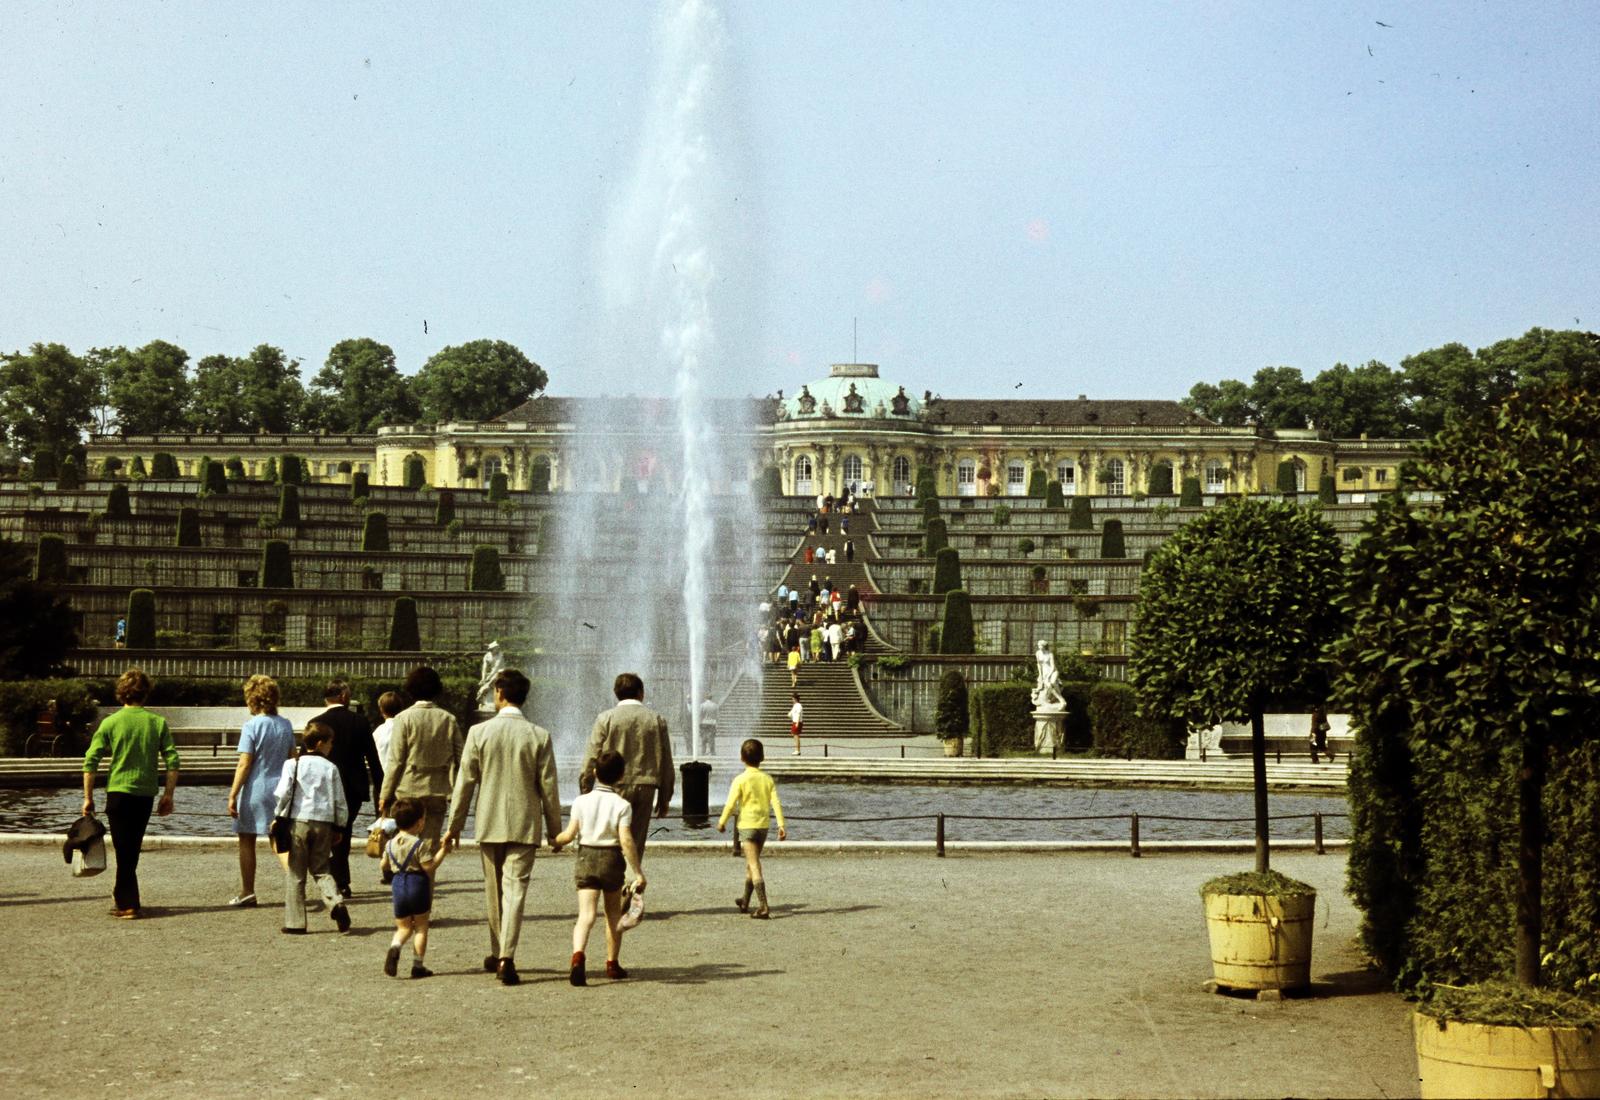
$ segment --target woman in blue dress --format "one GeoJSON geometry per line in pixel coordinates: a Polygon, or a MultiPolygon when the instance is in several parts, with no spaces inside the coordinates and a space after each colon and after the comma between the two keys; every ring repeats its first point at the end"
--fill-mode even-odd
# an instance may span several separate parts
{"type": "Polygon", "coordinates": [[[238,745],[238,764],[229,793],[228,813],[235,818],[239,844],[240,890],[227,904],[232,907],[244,908],[257,906],[255,890],[257,838],[268,831],[276,807],[275,786],[294,747],[294,733],[292,723],[278,715],[279,687],[273,679],[264,675],[253,675],[245,684],[244,697],[252,717],[243,724],[238,745]]]}

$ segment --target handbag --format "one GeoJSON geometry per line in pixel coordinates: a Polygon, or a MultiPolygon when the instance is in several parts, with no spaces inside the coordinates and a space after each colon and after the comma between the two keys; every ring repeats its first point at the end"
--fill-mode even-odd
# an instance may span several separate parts
{"type": "Polygon", "coordinates": [[[371,858],[382,858],[383,846],[386,835],[381,825],[375,823],[370,829],[365,848],[366,855],[371,858]]]}
{"type": "Polygon", "coordinates": [[[289,815],[292,808],[293,800],[297,787],[299,757],[297,756],[292,774],[291,787],[280,799],[275,809],[275,814],[269,826],[268,835],[272,849],[287,871],[291,846],[292,819],[289,815]]]}

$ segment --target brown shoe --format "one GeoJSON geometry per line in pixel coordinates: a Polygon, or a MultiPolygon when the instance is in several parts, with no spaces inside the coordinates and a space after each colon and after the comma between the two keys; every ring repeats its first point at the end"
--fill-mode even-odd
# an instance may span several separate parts
{"type": "Polygon", "coordinates": [[[622,967],[618,961],[614,960],[607,960],[605,964],[606,977],[611,980],[615,980],[626,979],[629,975],[627,970],[622,967]]]}
{"type": "Polygon", "coordinates": [[[576,952],[572,955],[569,978],[570,984],[574,986],[586,986],[585,957],[585,952],[576,952]]]}

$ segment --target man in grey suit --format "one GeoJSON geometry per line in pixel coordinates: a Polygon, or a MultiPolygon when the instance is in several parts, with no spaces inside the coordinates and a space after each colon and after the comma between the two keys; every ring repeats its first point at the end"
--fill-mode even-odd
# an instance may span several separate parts
{"type": "Polygon", "coordinates": [[[614,692],[619,704],[600,714],[595,722],[585,755],[583,778],[585,788],[591,783],[599,753],[608,749],[618,752],[625,760],[625,771],[617,792],[633,807],[631,829],[641,865],[653,807],[657,816],[666,816],[673,791],[675,777],[667,723],[663,716],[643,705],[644,687],[642,679],[636,673],[626,672],[615,677],[614,692]]]}
{"type": "Polygon", "coordinates": [[[529,722],[520,709],[529,695],[529,678],[512,668],[500,671],[492,681],[496,716],[469,729],[455,783],[445,844],[451,848],[458,842],[476,790],[480,787],[474,827],[482,861],[491,952],[484,960],[484,970],[496,973],[502,984],[515,985],[520,979],[513,961],[523,918],[523,907],[543,824],[552,839],[561,831],[562,822],[552,742],[548,731],[529,722]]]}

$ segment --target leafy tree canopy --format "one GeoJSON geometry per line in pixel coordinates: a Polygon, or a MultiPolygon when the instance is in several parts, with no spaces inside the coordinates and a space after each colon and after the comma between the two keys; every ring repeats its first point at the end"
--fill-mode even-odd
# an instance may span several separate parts
{"type": "Polygon", "coordinates": [[[83,360],[59,343],[34,343],[26,354],[17,351],[0,357],[0,432],[13,448],[37,462],[43,454],[56,465],[75,450],[85,429],[89,426],[97,387],[83,360]]]}
{"type": "Polygon", "coordinates": [[[244,358],[210,355],[197,362],[190,416],[192,428],[205,432],[283,432],[295,430],[301,426],[306,397],[299,376],[299,361],[288,359],[280,349],[263,343],[244,358]]]}
{"type": "Polygon", "coordinates": [[[90,354],[103,370],[108,404],[114,415],[117,430],[130,434],[148,434],[180,430],[184,427],[185,411],[189,399],[188,351],[165,341],[155,340],[132,352],[124,347],[93,349],[90,354]]]}
{"type": "Polygon", "coordinates": [[[28,548],[10,540],[0,539],[0,679],[38,678],[48,675],[76,642],[71,610],[64,599],[32,580],[32,565],[28,548]]]}
{"type": "Polygon", "coordinates": [[[343,340],[333,346],[323,367],[311,381],[307,413],[308,426],[333,433],[366,433],[385,425],[414,423],[420,413],[410,380],[399,373],[392,348],[369,338],[343,340]]]}
{"type": "Polygon", "coordinates": [[[488,420],[515,407],[543,390],[548,380],[546,372],[513,345],[501,340],[479,340],[443,349],[430,358],[417,375],[414,384],[424,419],[439,422],[451,420],[488,420]]]}

